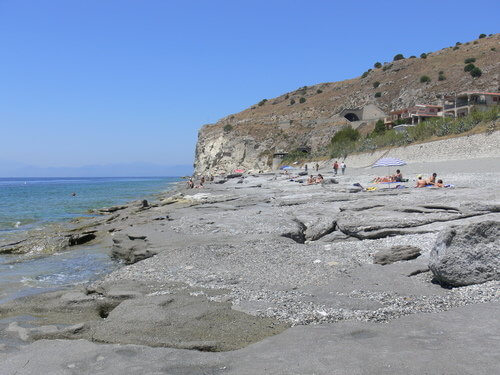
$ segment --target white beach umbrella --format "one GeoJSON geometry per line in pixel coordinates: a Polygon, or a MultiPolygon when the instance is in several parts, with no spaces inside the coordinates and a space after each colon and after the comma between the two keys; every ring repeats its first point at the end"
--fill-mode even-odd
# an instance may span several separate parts
{"type": "Polygon", "coordinates": [[[388,158],[382,158],[376,161],[372,166],[373,167],[384,167],[399,166],[406,165],[406,162],[400,159],[387,157],[388,158]]]}

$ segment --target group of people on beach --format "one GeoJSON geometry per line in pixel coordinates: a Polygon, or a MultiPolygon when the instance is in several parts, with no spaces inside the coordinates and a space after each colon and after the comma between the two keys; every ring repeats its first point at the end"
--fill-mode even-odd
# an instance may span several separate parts
{"type": "Polygon", "coordinates": [[[207,180],[212,181],[214,180],[214,177],[212,176],[207,177],[209,178],[205,178],[205,176],[201,176],[199,182],[199,184],[195,184],[193,178],[189,178],[189,179],[187,182],[187,187],[191,189],[194,188],[203,188],[205,183],[207,180]]]}
{"type": "Polygon", "coordinates": [[[430,187],[434,187],[441,188],[445,187],[445,186],[442,179],[438,179],[436,182],[437,175],[438,174],[434,172],[428,179],[423,179],[422,175],[418,175],[417,178],[417,183],[415,187],[417,188],[430,187]]]}
{"type": "Polygon", "coordinates": [[[377,183],[399,182],[403,182],[403,176],[400,170],[398,169],[397,169],[395,174],[389,176],[379,177],[375,177],[372,181],[372,182],[377,183]]]}
{"type": "MultiPolygon", "coordinates": [[[[417,178],[416,188],[431,187],[437,187],[439,188],[446,187],[444,184],[442,179],[438,179],[436,182],[437,175],[438,174],[434,172],[428,179],[424,179],[422,175],[418,175],[417,178]]],[[[403,176],[400,170],[398,168],[395,174],[387,176],[380,177],[376,177],[371,181],[374,183],[391,183],[404,182],[409,180],[403,180],[403,176]]]]}
{"type": "MultiPolygon", "coordinates": [[[[319,170],[319,164],[317,163],[313,166],[316,172],[320,171],[319,170]]],[[[308,172],[308,164],[306,164],[308,163],[304,164],[304,168],[305,172],[308,172]]]]}
{"type": "Polygon", "coordinates": [[[334,175],[337,175],[339,168],[341,171],[343,176],[345,174],[346,164],[342,161],[339,165],[338,161],[336,161],[333,163],[333,167],[334,175]]]}
{"type": "Polygon", "coordinates": [[[312,175],[311,174],[307,180],[307,185],[318,184],[319,184],[323,183],[324,179],[322,175],[320,174],[318,174],[317,177],[315,177],[312,175]]]}

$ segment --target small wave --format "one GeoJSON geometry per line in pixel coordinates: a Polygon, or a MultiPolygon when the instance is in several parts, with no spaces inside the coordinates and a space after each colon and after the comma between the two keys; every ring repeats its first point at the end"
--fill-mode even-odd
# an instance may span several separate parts
{"type": "Polygon", "coordinates": [[[55,284],[55,285],[59,284],[63,284],[67,282],[72,280],[72,278],[70,275],[63,273],[52,273],[54,274],[42,275],[41,275],[36,278],[38,282],[44,283],[55,284]]]}
{"type": "Polygon", "coordinates": [[[18,221],[14,224],[14,228],[19,228],[21,226],[21,222],[19,221],[18,221]]]}
{"type": "Polygon", "coordinates": [[[30,277],[22,277],[20,281],[23,284],[32,287],[36,286],[36,280],[30,277]]]}

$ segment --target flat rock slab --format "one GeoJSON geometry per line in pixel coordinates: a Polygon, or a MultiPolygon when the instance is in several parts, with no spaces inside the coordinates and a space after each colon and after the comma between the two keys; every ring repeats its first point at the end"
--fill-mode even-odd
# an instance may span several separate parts
{"type": "Polygon", "coordinates": [[[140,298],[124,301],[110,313],[108,317],[94,324],[92,337],[95,341],[110,343],[126,343],[139,344],[156,347],[161,346],[208,351],[221,351],[237,349],[282,331],[289,326],[271,319],[255,317],[232,309],[229,303],[211,302],[204,297],[184,295],[166,295],[140,298]]]}
{"type": "Polygon", "coordinates": [[[498,315],[500,303],[489,303],[463,307],[436,314],[425,314],[408,316],[383,324],[356,322],[310,326],[298,326],[237,351],[212,353],[165,348],[155,348],[133,345],[113,345],[97,344],[82,340],[69,341],[63,340],[48,341],[44,340],[22,347],[18,352],[0,355],[3,372],[7,374],[39,374],[41,369],[50,374],[88,374],[125,375],[141,373],[154,374],[340,374],[366,375],[379,374],[461,374],[488,375],[497,373],[499,362],[495,349],[500,345],[500,328],[494,317],[498,315]]]}

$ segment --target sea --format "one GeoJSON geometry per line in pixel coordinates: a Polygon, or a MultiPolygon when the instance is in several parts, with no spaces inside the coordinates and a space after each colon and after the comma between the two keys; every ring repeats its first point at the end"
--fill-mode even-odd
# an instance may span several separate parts
{"type": "MultiPolygon", "coordinates": [[[[139,199],[154,200],[154,195],[173,188],[174,184],[181,180],[177,177],[114,177],[112,178],[0,178],[0,240],[22,235],[22,231],[40,228],[47,224],[66,221],[76,217],[87,216],[90,209],[120,204],[139,199]]],[[[85,283],[99,278],[110,272],[118,266],[116,262],[110,259],[105,250],[100,245],[91,245],[42,257],[28,258],[22,255],[0,255],[0,304],[16,298],[85,283]]]]}

